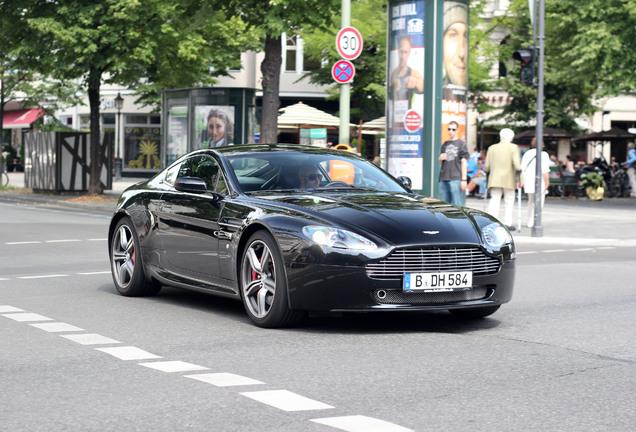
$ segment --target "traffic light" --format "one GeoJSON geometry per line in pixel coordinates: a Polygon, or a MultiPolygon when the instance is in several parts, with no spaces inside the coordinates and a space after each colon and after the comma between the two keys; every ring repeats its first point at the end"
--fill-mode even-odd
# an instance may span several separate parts
{"type": "Polygon", "coordinates": [[[534,86],[535,57],[536,47],[528,47],[528,48],[517,50],[513,55],[513,59],[520,61],[521,65],[520,74],[520,82],[527,86],[534,86]]]}

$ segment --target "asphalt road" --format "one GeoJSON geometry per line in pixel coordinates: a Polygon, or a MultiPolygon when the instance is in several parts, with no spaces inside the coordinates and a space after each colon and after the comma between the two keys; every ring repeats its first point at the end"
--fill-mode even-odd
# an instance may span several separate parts
{"type": "MultiPolygon", "coordinates": [[[[547,215],[553,236],[539,241],[519,236],[516,286],[513,301],[487,320],[468,323],[458,322],[445,313],[361,315],[311,319],[304,327],[288,330],[263,330],[250,324],[240,303],[205,295],[166,288],[155,298],[123,298],[116,293],[109,271],[106,240],[107,214],[0,202],[0,417],[3,430],[27,431],[195,430],[218,431],[481,431],[504,430],[545,431],[627,431],[636,423],[636,373],[634,268],[636,245],[630,240],[620,242],[631,222],[627,213],[605,218],[592,237],[553,234],[558,225],[547,215]]],[[[570,213],[571,218],[580,217],[580,209],[570,213]]]]}

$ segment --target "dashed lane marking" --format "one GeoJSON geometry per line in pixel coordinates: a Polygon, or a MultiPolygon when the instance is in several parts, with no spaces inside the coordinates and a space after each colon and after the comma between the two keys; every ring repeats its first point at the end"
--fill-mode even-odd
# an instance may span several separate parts
{"type": "Polygon", "coordinates": [[[252,399],[287,412],[298,411],[315,410],[332,409],[335,407],[305,397],[286,390],[266,390],[268,391],[246,392],[240,393],[240,394],[252,399]]]}
{"type": "MultiPolygon", "coordinates": [[[[333,406],[284,390],[270,390],[268,391],[244,392],[239,394],[269,406],[285,411],[307,411],[333,409],[333,406]]],[[[346,416],[314,419],[310,421],[350,432],[412,432],[412,430],[382,420],[360,415],[346,416]]],[[[26,312],[22,309],[7,305],[0,305],[0,314],[15,321],[25,322],[32,326],[51,333],[74,332],[85,331],[81,328],[62,322],[43,323],[39,321],[52,321],[52,319],[38,314],[26,312]]],[[[203,373],[182,376],[219,387],[245,386],[252,385],[265,385],[263,382],[231,373],[203,373]]],[[[113,346],[94,349],[126,361],[133,360],[146,360],[161,359],[162,357],[132,346],[113,346]]],[[[190,372],[200,370],[210,370],[206,367],[181,361],[154,361],[137,363],[142,366],[165,372],[190,372]]],[[[97,334],[83,333],[60,335],[60,336],[83,345],[112,344],[119,344],[122,342],[97,334]]]]}
{"type": "Polygon", "coordinates": [[[62,337],[82,345],[92,345],[115,344],[119,344],[122,342],[97,334],[74,334],[72,335],[60,335],[62,337]]]}
{"type": "Polygon", "coordinates": [[[395,424],[369,417],[358,415],[346,416],[316,419],[309,420],[313,422],[329,426],[349,432],[414,432],[410,429],[408,429],[395,424]]]}
{"type": "Polygon", "coordinates": [[[71,332],[80,331],[84,331],[83,329],[66,323],[60,322],[56,322],[54,323],[43,323],[29,324],[32,326],[51,333],[71,332]]]}
{"type": "Polygon", "coordinates": [[[0,305],[0,313],[20,312],[24,312],[24,310],[12,306],[4,305],[0,305]]]}
{"type": "Polygon", "coordinates": [[[75,273],[78,275],[94,275],[107,274],[111,274],[111,271],[97,271],[93,272],[83,272],[75,273]]]}
{"type": "Polygon", "coordinates": [[[2,316],[13,320],[19,322],[27,322],[48,321],[52,321],[52,319],[38,314],[25,312],[20,313],[16,313],[4,314],[2,316]]]}
{"type": "Polygon", "coordinates": [[[122,360],[138,360],[157,359],[161,357],[138,348],[130,346],[124,346],[122,347],[117,347],[95,348],[97,350],[113,356],[122,360]]]}
{"type": "Polygon", "coordinates": [[[18,242],[5,242],[5,245],[19,245],[36,244],[40,244],[43,242],[39,241],[22,241],[18,242]]]}
{"type": "Polygon", "coordinates": [[[19,279],[26,279],[24,280],[32,279],[51,278],[63,277],[67,277],[70,275],[66,274],[51,274],[47,275],[40,275],[24,276],[20,276],[16,278],[19,279]]]}
{"type": "Polygon", "coordinates": [[[139,363],[139,365],[161,371],[170,373],[179,372],[187,372],[201,370],[209,370],[209,368],[181,361],[160,361],[162,362],[139,363]]]}
{"type": "Polygon", "coordinates": [[[244,386],[251,385],[260,385],[264,384],[263,382],[253,379],[230,373],[209,373],[207,374],[185,375],[186,378],[189,378],[204,382],[219,387],[244,386]]]}

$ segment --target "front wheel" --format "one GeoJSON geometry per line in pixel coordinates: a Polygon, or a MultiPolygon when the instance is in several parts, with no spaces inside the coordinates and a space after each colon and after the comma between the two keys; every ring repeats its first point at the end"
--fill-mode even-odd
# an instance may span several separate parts
{"type": "Polygon", "coordinates": [[[9,177],[7,173],[8,172],[2,172],[2,177],[1,175],[0,182],[3,187],[4,187],[8,186],[9,182],[9,177]]]}
{"type": "Polygon", "coordinates": [[[253,234],[248,241],[241,260],[240,277],[241,294],[245,309],[249,317],[257,326],[269,328],[282,327],[289,327],[297,324],[302,317],[301,313],[290,310],[288,304],[287,284],[282,257],[272,236],[263,230],[253,234]]]}
{"type": "Polygon", "coordinates": [[[458,309],[454,309],[448,310],[452,315],[458,318],[465,319],[480,319],[491,315],[497,311],[500,307],[500,304],[495,306],[481,307],[474,308],[458,309]]]}
{"type": "Polygon", "coordinates": [[[161,289],[161,285],[155,281],[150,281],[146,279],[144,272],[138,237],[134,228],[132,221],[126,217],[119,221],[111,237],[110,250],[111,271],[115,285],[119,293],[125,296],[148,296],[156,294],[161,289]]]}

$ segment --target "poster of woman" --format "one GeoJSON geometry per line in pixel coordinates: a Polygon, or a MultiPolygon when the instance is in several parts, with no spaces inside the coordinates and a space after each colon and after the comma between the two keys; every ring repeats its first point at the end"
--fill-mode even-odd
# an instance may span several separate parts
{"type": "Polygon", "coordinates": [[[200,148],[209,148],[229,145],[233,145],[234,135],[234,106],[215,106],[203,105],[196,107],[196,128],[200,137],[200,148]]]}

